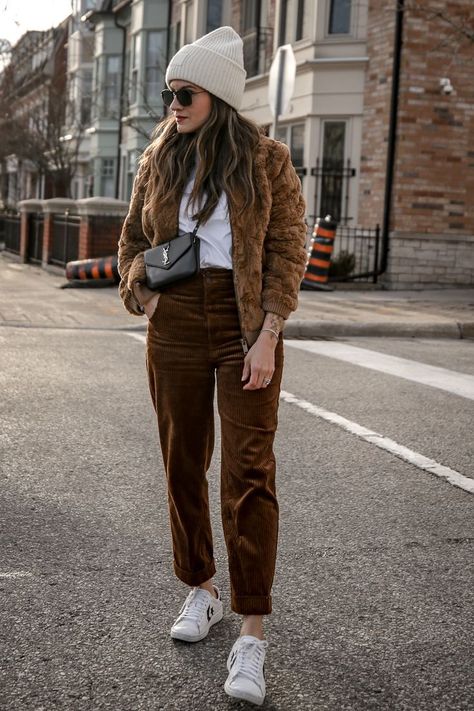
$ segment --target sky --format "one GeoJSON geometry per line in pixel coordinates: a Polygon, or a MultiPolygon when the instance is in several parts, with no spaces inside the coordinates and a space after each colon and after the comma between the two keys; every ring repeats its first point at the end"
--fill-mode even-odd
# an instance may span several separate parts
{"type": "Polygon", "coordinates": [[[29,30],[43,30],[54,26],[71,13],[71,0],[0,0],[0,38],[9,40],[11,44],[15,44],[24,33],[29,30]]]}

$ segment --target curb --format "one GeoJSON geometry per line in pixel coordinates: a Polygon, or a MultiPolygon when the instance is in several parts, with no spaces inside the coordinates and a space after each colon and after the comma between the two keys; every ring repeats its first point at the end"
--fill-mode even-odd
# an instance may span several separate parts
{"type": "Polygon", "coordinates": [[[474,337],[474,321],[462,322],[453,321],[443,322],[418,322],[414,323],[398,322],[355,322],[304,320],[290,319],[285,326],[284,334],[287,339],[346,337],[374,337],[409,338],[446,338],[461,339],[474,337]]]}
{"type": "Polygon", "coordinates": [[[460,329],[461,334],[460,338],[474,338],[474,321],[471,321],[467,322],[459,322],[458,325],[460,329]]]}
{"type": "MultiPolygon", "coordinates": [[[[285,339],[306,339],[348,337],[377,337],[400,338],[448,338],[457,339],[474,338],[474,321],[460,322],[455,321],[445,322],[418,322],[410,324],[402,322],[354,322],[305,320],[291,319],[285,324],[284,335],[285,339]]],[[[147,325],[140,325],[119,329],[123,330],[143,332],[147,331],[147,325]]]]}

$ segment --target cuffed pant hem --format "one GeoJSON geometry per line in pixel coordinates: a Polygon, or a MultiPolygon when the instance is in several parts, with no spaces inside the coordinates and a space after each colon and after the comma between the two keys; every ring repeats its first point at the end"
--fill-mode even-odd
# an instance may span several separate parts
{"type": "Polygon", "coordinates": [[[272,596],[236,596],[232,595],[231,600],[231,610],[239,614],[248,615],[264,615],[272,613],[272,596]]]}
{"type": "Polygon", "coordinates": [[[182,569],[173,561],[174,570],[177,577],[186,584],[192,586],[197,586],[213,577],[216,572],[215,561],[213,560],[209,565],[195,572],[182,569]]]}

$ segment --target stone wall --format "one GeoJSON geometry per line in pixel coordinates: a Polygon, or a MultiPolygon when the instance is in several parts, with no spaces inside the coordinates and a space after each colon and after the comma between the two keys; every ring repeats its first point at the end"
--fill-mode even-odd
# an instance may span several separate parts
{"type": "Polygon", "coordinates": [[[438,288],[474,286],[474,236],[450,236],[448,241],[445,234],[419,234],[411,232],[407,234],[392,234],[388,272],[381,281],[388,287],[401,289],[412,288],[438,288]]]}

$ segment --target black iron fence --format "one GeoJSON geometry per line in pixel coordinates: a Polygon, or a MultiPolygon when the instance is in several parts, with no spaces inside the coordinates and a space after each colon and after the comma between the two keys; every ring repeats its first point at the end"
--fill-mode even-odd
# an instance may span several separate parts
{"type": "MultiPolygon", "coordinates": [[[[377,283],[381,261],[381,248],[380,225],[376,224],[375,228],[353,227],[343,224],[338,224],[336,234],[329,272],[329,281],[336,282],[352,281],[377,283]]],[[[309,237],[313,234],[316,217],[309,214],[307,221],[309,237]]]]}
{"type": "Polygon", "coordinates": [[[41,263],[42,261],[43,242],[44,222],[44,215],[41,213],[33,213],[29,215],[28,226],[28,235],[27,250],[28,260],[32,262],[41,263]]]}
{"type": "Polygon", "coordinates": [[[339,223],[347,224],[350,220],[349,213],[349,181],[356,176],[356,170],[352,168],[350,159],[347,159],[345,165],[340,161],[324,159],[321,163],[318,157],[315,167],[311,168],[311,175],[316,178],[315,197],[315,211],[319,210],[319,214],[323,215],[330,214],[339,223]]]}
{"type": "Polygon", "coordinates": [[[376,228],[351,227],[344,225],[339,225],[336,232],[335,247],[333,252],[329,274],[329,281],[361,281],[377,283],[380,264],[380,227],[377,223],[376,228]]]}
{"type": "Polygon", "coordinates": [[[20,215],[2,215],[0,218],[1,227],[0,231],[3,232],[3,239],[6,251],[9,251],[20,255],[20,243],[21,223],[21,219],[20,215]]]}
{"type": "Polygon", "coordinates": [[[52,244],[50,262],[62,266],[66,266],[67,262],[78,259],[79,241],[80,217],[75,215],[61,214],[55,214],[53,217],[52,230],[52,244]]]}

